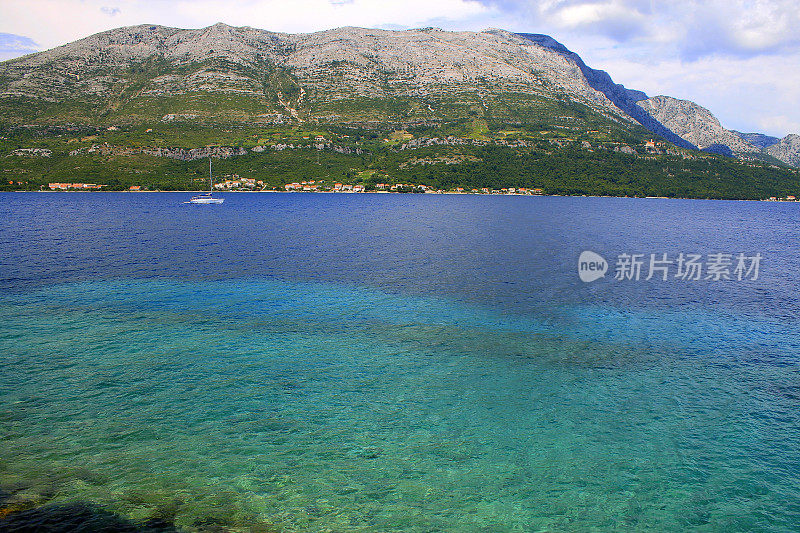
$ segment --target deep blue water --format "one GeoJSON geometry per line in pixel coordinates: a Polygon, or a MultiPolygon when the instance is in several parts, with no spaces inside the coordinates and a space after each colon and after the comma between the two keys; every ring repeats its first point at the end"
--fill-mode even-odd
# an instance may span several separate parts
{"type": "Polygon", "coordinates": [[[793,530],[800,521],[800,330],[798,301],[800,204],[640,199],[426,195],[232,194],[219,206],[184,205],[185,194],[16,194],[0,194],[0,487],[16,502],[95,502],[136,521],[166,515],[189,531],[211,524],[296,530],[384,531],[671,530],[793,530]],[[644,253],[643,279],[650,253],[762,254],[758,280],[614,280],[614,264],[619,253],[644,253]],[[578,255],[584,250],[599,252],[612,266],[604,279],[584,284],[577,275],[578,255]]]}

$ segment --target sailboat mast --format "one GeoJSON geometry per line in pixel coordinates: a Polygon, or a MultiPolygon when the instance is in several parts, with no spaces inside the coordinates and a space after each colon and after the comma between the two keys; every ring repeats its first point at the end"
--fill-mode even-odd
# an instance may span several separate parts
{"type": "Polygon", "coordinates": [[[210,192],[213,192],[213,181],[211,167],[211,157],[209,154],[209,172],[210,188],[210,192]]]}

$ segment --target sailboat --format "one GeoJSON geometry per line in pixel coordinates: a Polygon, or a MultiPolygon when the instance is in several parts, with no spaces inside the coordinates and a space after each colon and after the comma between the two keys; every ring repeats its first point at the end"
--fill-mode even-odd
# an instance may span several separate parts
{"type": "Polygon", "coordinates": [[[210,192],[194,196],[187,202],[183,203],[200,204],[222,204],[225,200],[222,198],[215,198],[212,196],[213,186],[213,179],[211,169],[211,158],[209,155],[209,172],[210,188],[210,192]]]}

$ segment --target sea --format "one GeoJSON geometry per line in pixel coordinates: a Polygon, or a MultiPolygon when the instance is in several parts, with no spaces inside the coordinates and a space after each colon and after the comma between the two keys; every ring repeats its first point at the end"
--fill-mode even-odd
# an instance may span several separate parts
{"type": "Polygon", "coordinates": [[[133,527],[204,531],[389,531],[434,532],[609,531],[796,531],[800,520],[800,207],[798,203],[619,198],[403,194],[228,193],[223,205],[187,205],[188,193],[0,193],[0,529],[45,523],[64,528],[79,515],[133,527]],[[591,282],[581,277],[580,257],[594,257],[591,282]]]}

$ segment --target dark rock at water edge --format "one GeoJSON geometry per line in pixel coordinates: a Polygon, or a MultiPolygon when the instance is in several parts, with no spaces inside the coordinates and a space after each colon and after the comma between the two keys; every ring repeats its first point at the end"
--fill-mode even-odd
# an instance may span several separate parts
{"type": "Polygon", "coordinates": [[[62,533],[103,532],[140,533],[169,533],[178,531],[173,525],[161,520],[155,519],[141,523],[133,522],[92,504],[82,503],[72,503],[60,505],[48,505],[13,513],[0,520],[0,531],[11,533],[46,532],[62,533]]]}

